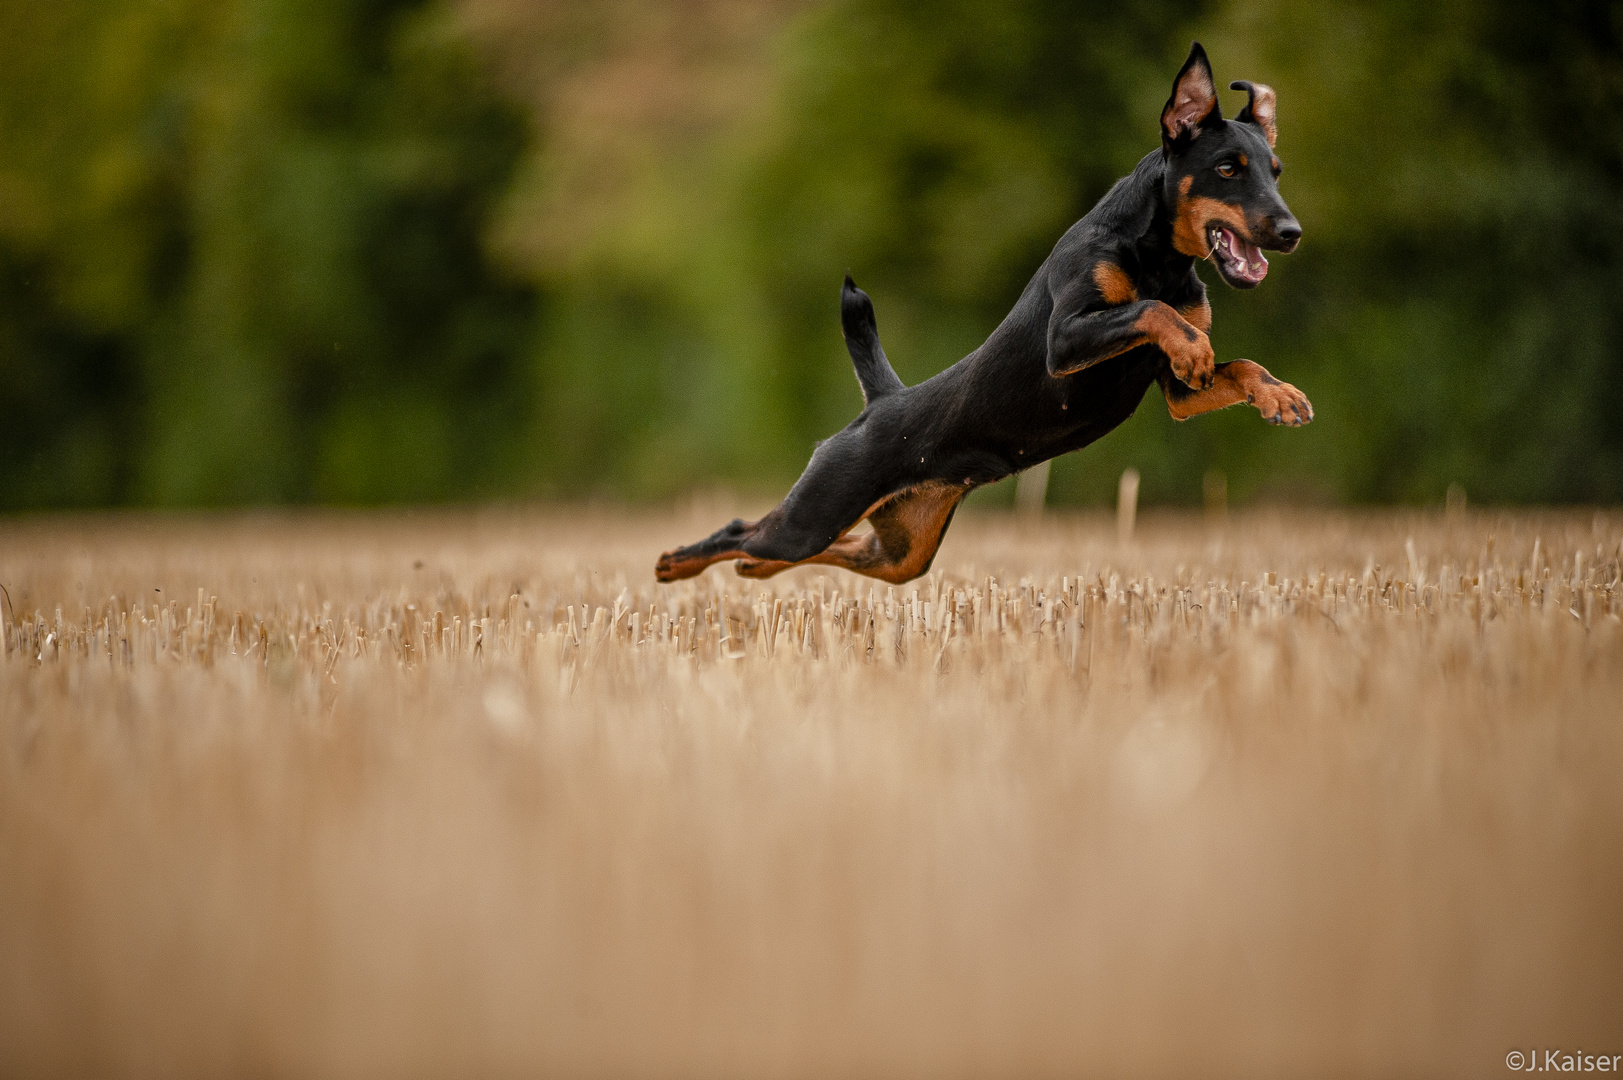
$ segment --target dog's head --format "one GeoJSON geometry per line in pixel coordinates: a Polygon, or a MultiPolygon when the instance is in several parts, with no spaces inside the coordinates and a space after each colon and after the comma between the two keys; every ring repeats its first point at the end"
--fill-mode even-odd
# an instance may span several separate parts
{"type": "Polygon", "coordinates": [[[1237,80],[1230,88],[1249,92],[1249,101],[1234,122],[1221,117],[1215,82],[1204,50],[1197,41],[1176,79],[1161,118],[1167,204],[1174,214],[1173,244],[1183,254],[1214,261],[1224,281],[1236,288],[1252,288],[1263,280],[1269,266],[1261,249],[1291,252],[1300,240],[1301,228],[1278,192],[1277,182],[1282,166],[1273,151],[1276,138],[1274,91],[1267,87],[1237,80]]]}

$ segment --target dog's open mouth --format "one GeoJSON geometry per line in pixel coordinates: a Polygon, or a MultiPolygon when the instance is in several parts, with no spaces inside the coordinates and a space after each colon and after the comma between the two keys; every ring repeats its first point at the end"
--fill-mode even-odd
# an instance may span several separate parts
{"type": "Polygon", "coordinates": [[[1248,288],[1259,284],[1267,274],[1269,265],[1260,248],[1241,237],[1232,229],[1223,225],[1215,224],[1208,227],[1208,236],[1212,259],[1225,279],[1232,285],[1248,288]]]}

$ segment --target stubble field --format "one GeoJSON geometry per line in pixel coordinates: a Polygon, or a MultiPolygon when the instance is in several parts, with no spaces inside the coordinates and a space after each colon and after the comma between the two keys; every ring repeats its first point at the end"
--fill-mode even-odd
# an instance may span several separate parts
{"type": "Polygon", "coordinates": [[[1613,512],[1150,515],[1125,545],[1106,516],[961,517],[928,578],[899,589],[816,568],[750,583],[719,567],[693,582],[656,587],[650,570],[658,551],[707,532],[729,511],[711,506],[660,516],[588,511],[16,520],[0,524],[5,651],[0,663],[0,1074],[44,1076],[1501,1076],[1508,1050],[1543,1046],[1623,1055],[1623,518],[1613,512]]]}

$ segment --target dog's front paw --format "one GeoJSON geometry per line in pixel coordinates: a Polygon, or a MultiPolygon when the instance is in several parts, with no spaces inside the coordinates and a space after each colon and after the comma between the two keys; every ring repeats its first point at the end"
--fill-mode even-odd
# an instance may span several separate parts
{"type": "Polygon", "coordinates": [[[1208,335],[1191,326],[1187,326],[1170,341],[1163,341],[1162,346],[1168,356],[1172,372],[1179,380],[1192,389],[1197,391],[1209,389],[1213,385],[1215,369],[1215,356],[1208,335]]]}
{"type": "Polygon", "coordinates": [[[1301,426],[1311,422],[1314,416],[1311,404],[1305,395],[1293,385],[1279,381],[1270,375],[1264,375],[1261,380],[1248,394],[1248,402],[1256,407],[1267,422],[1278,425],[1301,426]]]}

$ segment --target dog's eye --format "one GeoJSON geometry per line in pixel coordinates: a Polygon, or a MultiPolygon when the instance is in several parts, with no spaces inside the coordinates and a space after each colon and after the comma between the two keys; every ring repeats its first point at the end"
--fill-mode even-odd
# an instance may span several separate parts
{"type": "Polygon", "coordinates": [[[1232,162],[1226,161],[1219,164],[1216,171],[1222,176],[1226,178],[1231,178],[1235,176],[1237,171],[1235,164],[1232,162]]]}

